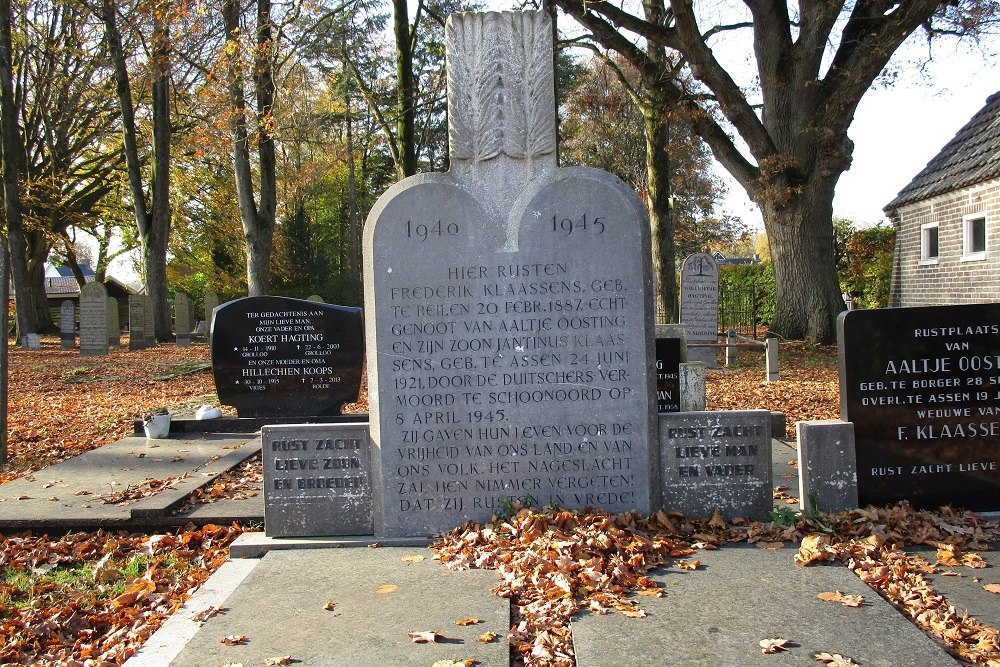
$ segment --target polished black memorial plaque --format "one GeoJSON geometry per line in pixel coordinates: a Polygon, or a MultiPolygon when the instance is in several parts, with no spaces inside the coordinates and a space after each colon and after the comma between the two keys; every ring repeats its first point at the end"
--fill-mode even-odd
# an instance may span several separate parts
{"type": "Polygon", "coordinates": [[[363,317],[361,309],[281,297],[265,296],[241,298],[216,307],[213,312],[211,344],[213,373],[220,403],[236,407],[239,417],[316,417],[337,415],[342,404],[356,401],[359,395],[364,359],[363,317]]]}
{"type": "Polygon", "coordinates": [[[948,504],[978,511],[1000,510],[1000,304],[963,305],[851,311],[842,314],[838,322],[841,418],[854,423],[860,504],[882,505],[906,499],[917,507],[932,508],[948,504]]]}
{"type": "Polygon", "coordinates": [[[656,372],[656,388],[657,412],[680,412],[679,364],[680,360],[680,338],[657,338],[655,342],[656,372]]]}

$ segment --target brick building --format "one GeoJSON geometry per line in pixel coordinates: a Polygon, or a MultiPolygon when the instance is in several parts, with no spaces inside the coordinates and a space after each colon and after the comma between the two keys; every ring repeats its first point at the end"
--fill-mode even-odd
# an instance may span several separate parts
{"type": "Polygon", "coordinates": [[[897,196],[883,209],[895,227],[896,237],[890,306],[911,306],[993,302],[1000,302],[1000,95],[999,91],[989,98],[986,104],[897,196]]]}

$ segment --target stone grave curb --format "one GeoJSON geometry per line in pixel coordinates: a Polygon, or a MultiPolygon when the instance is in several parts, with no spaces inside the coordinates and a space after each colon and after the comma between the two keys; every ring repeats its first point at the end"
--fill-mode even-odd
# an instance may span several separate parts
{"type": "Polygon", "coordinates": [[[226,561],[181,607],[171,614],[155,633],[144,642],[137,652],[124,663],[127,667],[161,667],[168,664],[186,645],[194,636],[203,624],[193,618],[196,614],[221,606],[258,564],[259,560],[246,559],[226,561]]]}
{"type": "Polygon", "coordinates": [[[426,547],[432,542],[432,538],[377,538],[373,536],[315,537],[284,538],[266,536],[263,532],[250,532],[241,534],[230,546],[230,559],[255,559],[260,558],[270,551],[305,549],[377,547],[426,547]]]}
{"type": "Polygon", "coordinates": [[[246,442],[238,448],[230,451],[218,459],[193,470],[191,476],[180,480],[171,488],[139,501],[130,510],[130,515],[133,520],[140,520],[167,516],[182,503],[193,492],[209,484],[225,472],[254,456],[260,448],[259,441],[253,440],[246,442]]]}

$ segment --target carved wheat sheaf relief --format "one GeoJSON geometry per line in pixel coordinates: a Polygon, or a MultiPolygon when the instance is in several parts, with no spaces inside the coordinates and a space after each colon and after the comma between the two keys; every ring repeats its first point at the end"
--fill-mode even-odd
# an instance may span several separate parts
{"type": "Polygon", "coordinates": [[[449,138],[451,157],[481,161],[497,157],[503,148],[502,87],[503,53],[497,29],[498,14],[468,14],[448,22],[447,40],[455,46],[448,56],[449,138]]]}
{"type": "Polygon", "coordinates": [[[513,158],[532,158],[554,152],[556,144],[555,128],[551,34],[547,24],[531,13],[505,14],[504,41],[509,45],[510,55],[505,73],[504,118],[505,152],[513,158]]]}

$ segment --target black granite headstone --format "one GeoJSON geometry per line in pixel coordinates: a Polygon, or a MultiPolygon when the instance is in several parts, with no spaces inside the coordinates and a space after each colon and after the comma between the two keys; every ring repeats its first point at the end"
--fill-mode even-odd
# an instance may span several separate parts
{"type": "Polygon", "coordinates": [[[968,305],[850,311],[840,315],[839,325],[841,419],[855,423],[859,503],[881,505],[907,499],[917,507],[932,508],[947,504],[980,511],[1000,510],[1000,304],[968,305]]]}
{"type": "Polygon", "coordinates": [[[657,338],[655,342],[657,412],[680,412],[679,366],[681,357],[680,338],[657,338]]]}
{"type": "Polygon", "coordinates": [[[338,306],[282,297],[243,297],[214,308],[211,330],[212,363],[217,392],[222,404],[235,406],[240,417],[301,417],[338,415],[341,404],[356,401],[359,393],[364,359],[364,342],[362,312],[359,308],[338,306]]]}

